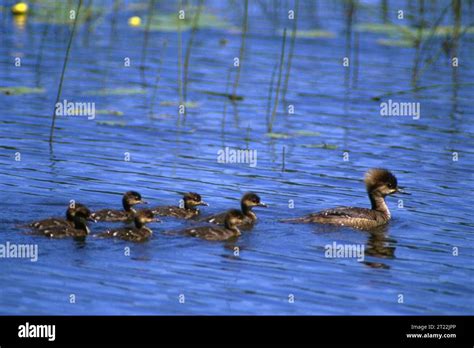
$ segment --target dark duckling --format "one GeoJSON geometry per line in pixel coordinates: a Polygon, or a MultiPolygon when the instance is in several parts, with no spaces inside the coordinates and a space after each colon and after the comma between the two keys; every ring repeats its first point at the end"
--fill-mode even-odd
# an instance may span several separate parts
{"type": "Polygon", "coordinates": [[[78,207],[76,203],[76,207],[73,218],[73,226],[66,225],[62,226],[54,226],[47,228],[32,231],[35,234],[44,235],[44,236],[57,239],[69,237],[76,239],[84,239],[91,232],[87,224],[87,220],[96,222],[91,216],[90,210],[82,205],[78,207]]]}
{"type": "MultiPolygon", "coordinates": [[[[269,207],[263,203],[258,195],[252,192],[248,192],[243,195],[241,199],[241,211],[246,218],[239,224],[239,227],[244,228],[249,228],[254,224],[257,219],[256,214],[252,210],[253,207],[269,207]]],[[[225,221],[226,214],[225,212],[206,217],[201,220],[216,224],[223,225],[225,221]]]]}
{"type": "Polygon", "coordinates": [[[365,176],[365,183],[368,195],[371,202],[371,209],[354,207],[338,207],[307,215],[296,219],[282,220],[284,222],[311,223],[329,224],[341,226],[346,226],[365,230],[369,230],[385,224],[391,219],[391,214],[385,202],[385,196],[399,193],[408,194],[399,187],[395,176],[387,169],[375,168],[368,171],[365,176]]]}
{"type": "Polygon", "coordinates": [[[66,211],[66,218],[57,218],[55,217],[33,222],[27,225],[28,227],[39,230],[50,228],[61,227],[74,227],[74,217],[76,210],[89,209],[84,205],[79,203],[75,203],[69,205],[66,211]]]}
{"type": "Polygon", "coordinates": [[[191,236],[200,238],[211,241],[222,241],[237,237],[241,235],[241,233],[238,227],[244,221],[246,217],[242,213],[242,212],[236,209],[234,209],[227,212],[225,218],[224,226],[214,226],[216,225],[188,228],[179,232],[191,236]]]}
{"type": "Polygon", "coordinates": [[[158,216],[167,216],[179,218],[190,219],[198,216],[200,213],[198,206],[208,206],[207,202],[204,202],[199,194],[193,192],[189,192],[183,195],[183,207],[175,206],[160,206],[152,209],[153,213],[158,216]]]}
{"type": "Polygon", "coordinates": [[[147,202],[142,199],[140,193],[133,191],[127,191],[123,196],[122,200],[123,210],[104,209],[93,213],[92,216],[96,221],[121,222],[130,222],[134,220],[134,215],[136,212],[133,206],[139,204],[147,204],[147,202]]]}
{"type": "Polygon", "coordinates": [[[153,232],[150,228],[146,226],[147,223],[156,222],[161,222],[156,218],[151,210],[142,210],[137,212],[134,218],[134,227],[126,227],[118,229],[108,230],[102,233],[95,235],[99,237],[110,238],[116,238],[128,241],[137,242],[142,242],[146,241],[151,237],[153,232]]]}

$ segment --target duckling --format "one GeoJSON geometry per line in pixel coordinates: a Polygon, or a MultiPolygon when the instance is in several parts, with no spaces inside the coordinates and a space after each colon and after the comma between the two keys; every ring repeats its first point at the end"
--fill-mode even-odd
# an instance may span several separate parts
{"type": "Polygon", "coordinates": [[[150,228],[146,226],[146,223],[156,222],[160,222],[160,220],[154,217],[153,211],[147,209],[137,212],[134,218],[135,227],[126,227],[112,230],[108,230],[102,233],[95,235],[99,237],[110,238],[116,238],[128,241],[137,242],[143,242],[147,240],[151,237],[153,232],[150,228]]]}
{"type": "Polygon", "coordinates": [[[73,217],[73,226],[66,225],[60,226],[54,226],[47,228],[34,230],[32,233],[46,236],[52,238],[59,238],[72,237],[75,239],[83,239],[90,233],[90,229],[87,225],[87,220],[95,222],[95,220],[91,217],[91,213],[89,209],[82,205],[78,206],[76,203],[76,208],[73,217]]]}
{"type": "MultiPolygon", "coordinates": [[[[249,228],[254,224],[257,219],[256,214],[252,210],[253,207],[269,207],[264,203],[263,203],[258,195],[252,192],[248,192],[243,195],[241,199],[241,211],[246,218],[239,224],[239,227],[244,228],[249,228]]],[[[225,221],[226,214],[225,212],[206,217],[201,220],[206,221],[211,223],[223,225],[225,221]]]]}
{"type": "Polygon", "coordinates": [[[193,218],[199,215],[200,213],[198,206],[208,206],[207,202],[204,202],[199,194],[192,192],[187,192],[183,197],[184,207],[174,206],[160,206],[153,209],[152,210],[155,215],[162,216],[168,216],[180,218],[189,219],[193,218]]]}
{"type": "Polygon", "coordinates": [[[122,203],[124,210],[120,210],[106,209],[100,210],[92,214],[93,218],[98,221],[119,222],[130,222],[134,220],[134,215],[136,212],[133,206],[139,204],[147,204],[147,202],[142,199],[140,193],[133,191],[129,191],[124,194],[122,199],[122,203]]]}
{"type": "Polygon", "coordinates": [[[77,203],[73,204],[69,205],[66,211],[66,219],[62,218],[58,218],[56,217],[45,219],[28,224],[27,227],[35,229],[40,230],[48,228],[61,227],[74,227],[74,217],[76,210],[88,209],[83,204],[77,203]]]}
{"type": "Polygon", "coordinates": [[[391,172],[386,169],[380,168],[373,168],[368,171],[365,176],[365,183],[368,195],[371,202],[371,209],[352,207],[339,207],[325,210],[302,217],[294,219],[280,220],[284,222],[313,223],[328,224],[351,227],[359,229],[369,230],[387,223],[391,218],[391,214],[385,202],[385,196],[398,193],[409,194],[399,187],[396,178],[391,172]]]}
{"type": "Polygon", "coordinates": [[[224,226],[206,226],[190,228],[180,231],[181,233],[211,241],[223,241],[242,235],[238,227],[245,219],[245,215],[240,211],[236,209],[232,209],[227,212],[225,216],[225,221],[224,226]]]}

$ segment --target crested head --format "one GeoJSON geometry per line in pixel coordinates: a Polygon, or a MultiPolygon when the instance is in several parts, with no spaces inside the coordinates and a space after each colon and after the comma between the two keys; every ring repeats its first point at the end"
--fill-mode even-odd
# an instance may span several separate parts
{"type": "Polygon", "coordinates": [[[368,193],[373,193],[378,191],[384,195],[391,194],[397,192],[398,186],[397,180],[395,176],[391,172],[386,169],[380,168],[374,168],[367,171],[364,179],[368,193]]]}

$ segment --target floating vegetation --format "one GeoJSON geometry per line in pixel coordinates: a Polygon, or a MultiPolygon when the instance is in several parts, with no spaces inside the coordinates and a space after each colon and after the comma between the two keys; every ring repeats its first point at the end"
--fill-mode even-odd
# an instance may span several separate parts
{"type": "Polygon", "coordinates": [[[401,39],[380,39],[376,41],[379,45],[391,47],[408,47],[410,48],[415,46],[415,42],[413,40],[401,39]]]}
{"type": "Polygon", "coordinates": [[[228,93],[218,92],[212,91],[202,90],[199,92],[210,95],[226,97],[230,99],[231,100],[237,100],[239,101],[244,99],[244,97],[239,95],[235,95],[228,93]]]}
{"type": "Polygon", "coordinates": [[[267,136],[274,139],[286,139],[294,137],[313,137],[322,135],[318,132],[308,131],[304,130],[300,130],[290,133],[284,133],[270,132],[266,133],[266,137],[267,136]]]}
{"type": "Polygon", "coordinates": [[[363,23],[355,25],[355,30],[362,32],[366,32],[378,34],[392,35],[393,36],[402,34],[403,35],[407,35],[411,36],[416,34],[414,30],[413,33],[409,26],[401,26],[388,23],[363,23]]]}
{"type": "Polygon", "coordinates": [[[338,148],[336,145],[326,144],[327,143],[322,143],[320,144],[303,144],[302,147],[309,148],[319,148],[323,149],[334,150],[338,148]]]}
{"type": "MultiPolygon", "coordinates": [[[[192,21],[198,11],[198,7],[190,7],[185,10],[185,19],[181,20],[177,18],[179,17],[174,13],[154,15],[149,27],[150,31],[178,32],[178,25],[180,25],[182,31],[192,30],[193,28],[200,29],[206,28],[209,29],[224,29],[228,30],[235,29],[232,25],[223,19],[209,12],[205,12],[205,8],[203,8],[196,21],[192,21]]],[[[145,28],[142,24],[141,28],[145,28]]]]}
{"type": "Polygon", "coordinates": [[[113,110],[101,109],[102,110],[97,110],[95,111],[96,115],[107,115],[118,116],[122,116],[125,114],[122,112],[117,110],[113,110]]]}
{"type": "Polygon", "coordinates": [[[84,94],[91,95],[105,96],[122,95],[134,95],[145,94],[147,93],[145,89],[141,88],[104,88],[106,89],[102,89],[93,91],[89,91],[84,94]]]}
{"type": "MultiPolygon", "coordinates": [[[[185,106],[185,108],[195,108],[199,107],[200,104],[196,102],[189,101],[181,104],[185,106]]],[[[179,102],[171,101],[164,101],[160,102],[161,107],[162,106],[176,106],[180,105],[179,102]]]]}
{"type": "Polygon", "coordinates": [[[317,132],[302,130],[294,132],[294,135],[299,136],[319,136],[321,135],[320,132],[317,132]]]}
{"type": "MultiPolygon", "coordinates": [[[[295,33],[295,37],[298,38],[319,39],[331,39],[337,37],[336,33],[329,31],[322,30],[316,29],[312,29],[314,30],[297,30],[295,33]]],[[[283,35],[283,31],[281,31],[281,35],[283,35]]]]}
{"type": "MultiPolygon", "coordinates": [[[[33,21],[39,23],[44,23],[58,25],[73,25],[75,18],[70,16],[71,5],[68,1],[45,0],[36,0],[36,6],[32,9],[31,13],[33,21]]],[[[86,22],[93,22],[106,14],[106,7],[93,6],[89,4],[89,5],[80,11],[77,16],[77,24],[82,24],[86,22]]]]}
{"type": "Polygon", "coordinates": [[[0,87],[0,93],[7,95],[14,95],[35,94],[40,94],[45,92],[45,88],[35,88],[23,86],[14,86],[16,87],[10,86],[12,87],[0,87]]]}
{"type": "Polygon", "coordinates": [[[126,122],[122,121],[97,121],[95,122],[99,125],[110,126],[115,126],[124,127],[126,126],[126,122]]]}
{"type": "Polygon", "coordinates": [[[456,84],[439,84],[424,86],[419,86],[415,88],[410,88],[410,89],[391,92],[386,93],[376,96],[372,97],[371,99],[375,101],[379,101],[385,98],[395,95],[400,95],[411,94],[420,91],[424,90],[437,89],[451,89],[454,87],[474,87],[474,83],[458,83],[456,84]]]}
{"type": "Polygon", "coordinates": [[[269,132],[265,134],[265,135],[273,139],[286,139],[290,138],[290,136],[289,134],[281,133],[269,132]]]}
{"type": "MultiPolygon", "coordinates": [[[[397,37],[401,40],[379,40],[378,42],[383,45],[392,46],[413,47],[415,39],[420,35],[421,40],[425,40],[431,36],[440,37],[453,36],[456,30],[455,26],[442,26],[419,28],[396,25],[388,23],[364,23],[356,26],[356,31],[367,32],[377,34],[387,35],[391,37],[397,37]],[[411,42],[409,46],[407,42],[411,42]]],[[[474,34],[474,26],[467,27],[461,27],[460,30],[466,34],[474,34]]]]}

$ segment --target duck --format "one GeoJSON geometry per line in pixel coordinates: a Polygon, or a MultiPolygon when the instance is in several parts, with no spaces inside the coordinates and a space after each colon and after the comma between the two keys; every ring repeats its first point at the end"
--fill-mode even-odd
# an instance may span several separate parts
{"type": "Polygon", "coordinates": [[[34,229],[32,234],[42,235],[51,238],[58,239],[62,238],[71,237],[75,239],[82,240],[86,238],[90,234],[90,230],[87,224],[87,221],[95,222],[95,219],[92,218],[91,211],[85,206],[76,204],[76,207],[72,218],[73,222],[73,226],[67,225],[57,225],[40,229],[34,229]]]}
{"type": "Polygon", "coordinates": [[[127,241],[136,242],[144,242],[150,239],[153,233],[153,232],[150,228],[146,226],[147,223],[160,222],[160,220],[156,218],[153,213],[151,209],[147,209],[139,211],[135,214],[134,219],[134,227],[125,227],[117,229],[108,230],[104,232],[96,234],[97,237],[108,238],[115,238],[127,241]]]}
{"type": "Polygon", "coordinates": [[[147,202],[143,200],[141,194],[135,191],[129,191],[124,193],[122,200],[123,210],[105,209],[94,212],[92,216],[96,221],[119,222],[133,222],[135,212],[137,211],[132,207],[139,204],[147,204],[147,202]]]}
{"type": "Polygon", "coordinates": [[[382,168],[372,168],[366,172],[364,180],[366,188],[371,204],[371,208],[364,208],[343,206],[329,209],[314,213],[302,217],[291,219],[279,220],[283,222],[329,224],[334,225],[351,227],[357,229],[370,230],[388,223],[391,218],[391,214],[385,201],[385,197],[391,195],[399,193],[402,194],[410,194],[398,186],[397,178],[389,170],[382,168]]]}
{"type": "MultiPolygon", "coordinates": [[[[253,212],[252,208],[257,207],[268,207],[268,205],[262,202],[259,196],[252,192],[247,192],[242,197],[240,203],[241,211],[245,218],[239,225],[240,228],[245,229],[251,227],[255,223],[257,219],[257,215],[253,212]]],[[[201,220],[204,221],[215,224],[223,225],[225,221],[226,215],[227,213],[224,212],[206,217],[201,220]]]]}
{"type": "Polygon", "coordinates": [[[230,209],[225,215],[225,219],[224,226],[218,226],[214,225],[206,226],[190,227],[180,231],[177,233],[184,234],[190,236],[199,238],[210,241],[223,241],[238,237],[241,233],[238,227],[246,218],[244,214],[240,210],[234,209],[230,209]]]}
{"type": "Polygon", "coordinates": [[[177,218],[190,219],[197,217],[201,213],[197,206],[208,206],[208,203],[204,202],[199,194],[194,192],[188,192],[183,195],[183,207],[177,206],[159,206],[152,209],[153,213],[158,216],[168,216],[177,218]]]}
{"type": "Polygon", "coordinates": [[[66,211],[66,218],[53,217],[37,221],[32,222],[27,225],[27,227],[38,230],[42,230],[44,229],[58,227],[74,227],[74,215],[77,210],[82,210],[84,211],[89,209],[86,206],[80,203],[71,203],[68,207],[66,211]]]}

